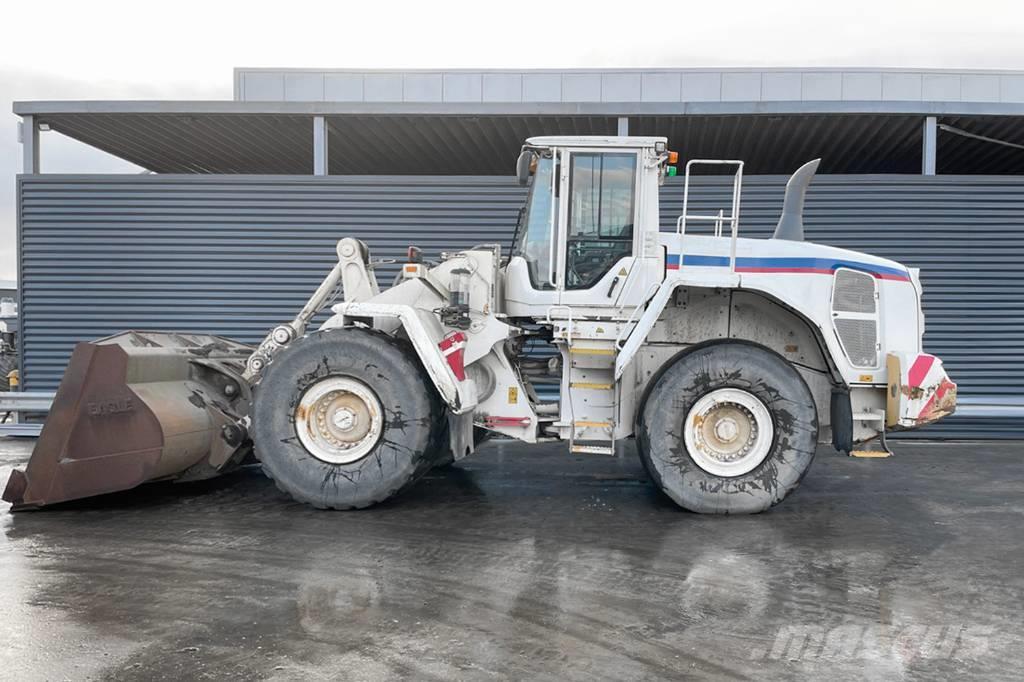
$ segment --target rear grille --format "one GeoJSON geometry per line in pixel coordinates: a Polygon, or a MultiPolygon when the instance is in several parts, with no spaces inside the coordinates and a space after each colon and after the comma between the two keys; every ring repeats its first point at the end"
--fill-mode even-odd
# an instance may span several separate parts
{"type": "Polygon", "coordinates": [[[835,273],[833,286],[832,305],[834,327],[851,365],[860,368],[875,368],[878,362],[878,341],[877,292],[875,279],[871,275],[845,268],[839,268],[835,273]]]}
{"type": "Polygon", "coordinates": [[[850,318],[836,318],[834,322],[836,330],[849,359],[852,365],[859,367],[875,367],[877,363],[877,324],[875,320],[850,318]]]}
{"type": "Polygon", "coordinates": [[[837,312],[876,313],[875,287],[874,277],[866,274],[847,269],[839,269],[835,275],[833,302],[833,310],[837,312]]]}

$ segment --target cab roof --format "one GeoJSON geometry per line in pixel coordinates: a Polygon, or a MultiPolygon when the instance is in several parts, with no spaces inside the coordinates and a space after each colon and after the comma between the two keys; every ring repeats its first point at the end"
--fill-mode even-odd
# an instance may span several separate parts
{"type": "Polygon", "coordinates": [[[526,145],[534,147],[610,147],[639,148],[654,147],[656,143],[667,144],[667,137],[617,136],[542,136],[527,138],[526,145]]]}

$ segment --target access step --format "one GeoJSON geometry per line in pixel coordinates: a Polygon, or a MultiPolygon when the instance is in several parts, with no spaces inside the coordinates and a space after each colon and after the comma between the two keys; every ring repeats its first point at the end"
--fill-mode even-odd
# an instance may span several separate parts
{"type": "Polygon", "coordinates": [[[570,447],[570,451],[573,453],[584,454],[592,454],[615,455],[615,451],[614,447],[594,445],[585,445],[575,444],[570,447]]]}
{"type": "Polygon", "coordinates": [[[571,423],[575,428],[612,428],[613,424],[609,421],[597,421],[577,420],[571,423]]]}
{"type": "Polygon", "coordinates": [[[570,355],[607,356],[611,356],[615,355],[615,350],[612,348],[598,348],[588,347],[572,346],[569,350],[570,355]]]}
{"type": "Polygon", "coordinates": [[[887,458],[892,456],[892,452],[881,450],[854,450],[850,452],[850,457],[861,458],[887,458]]]}

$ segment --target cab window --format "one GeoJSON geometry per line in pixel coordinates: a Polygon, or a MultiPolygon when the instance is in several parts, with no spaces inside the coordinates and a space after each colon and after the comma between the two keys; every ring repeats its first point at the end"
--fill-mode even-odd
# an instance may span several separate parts
{"type": "Polygon", "coordinates": [[[631,254],[635,211],[636,155],[632,153],[573,153],[571,157],[565,283],[565,289],[587,289],[601,279],[618,260],[631,254]]]}
{"type": "Polygon", "coordinates": [[[523,257],[527,264],[532,286],[536,289],[552,289],[552,237],[556,218],[554,189],[555,163],[551,156],[538,159],[527,201],[518,230],[513,255],[523,257]]]}

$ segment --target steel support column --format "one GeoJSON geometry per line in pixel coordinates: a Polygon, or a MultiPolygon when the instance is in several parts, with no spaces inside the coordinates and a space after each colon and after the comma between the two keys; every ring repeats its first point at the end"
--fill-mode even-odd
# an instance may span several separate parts
{"type": "Polygon", "coordinates": [[[328,175],[328,142],[327,135],[326,120],[324,116],[313,116],[313,174],[319,176],[324,176],[328,175]]]}
{"type": "Polygon", "coordinates": [[[22,145],[23,157],[23,168],[22,172],[25,174],[36,174],[40,172],[39,133],[38,127],[33,115],[24,115],[22,118],[22,123],[20,131],[20,141],[22,145]]]}
{"type": "Polygon", "coordinates": [[[929,116],[924,119],[923,130],[922,161],[922,174],[928,176],[936,176],[937,139],[937,118],[934,116],[929,116]]]}

